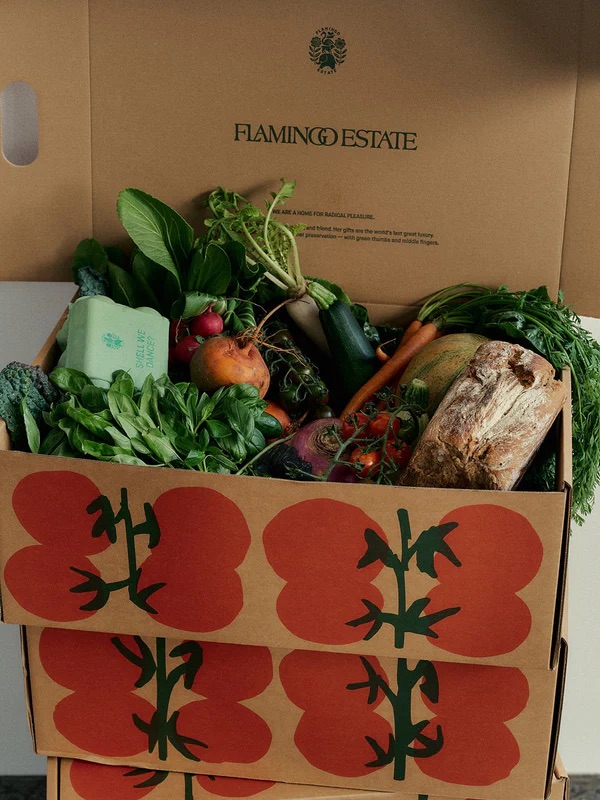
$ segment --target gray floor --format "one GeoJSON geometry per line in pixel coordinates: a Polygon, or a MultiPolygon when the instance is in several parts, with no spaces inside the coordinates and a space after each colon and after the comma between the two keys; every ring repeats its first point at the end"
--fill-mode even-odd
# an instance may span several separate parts
{"type": "MultiPolygon", "coordinates": [[[[29,777],[5,777],[0,779],[0,800],[45,800],[45,778],[29,777]]],[[[600,776],[573,776],[571,780],[571,800],[600,800],[600,776]]]]}

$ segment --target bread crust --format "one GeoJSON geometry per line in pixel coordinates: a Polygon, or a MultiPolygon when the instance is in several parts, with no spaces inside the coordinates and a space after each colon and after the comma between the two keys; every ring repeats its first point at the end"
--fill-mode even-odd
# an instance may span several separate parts
{"type": "Polygon", "coordinates": [[[511,490],[517,485],[565,402],[566,390],[563,383],[555,378],[555,369],[546,359],[520,346],[501,341],[491,341],[480,346],[471,361],[450,388],[424,432],[400,481],[402,485],[431,487],[511,490]]]}

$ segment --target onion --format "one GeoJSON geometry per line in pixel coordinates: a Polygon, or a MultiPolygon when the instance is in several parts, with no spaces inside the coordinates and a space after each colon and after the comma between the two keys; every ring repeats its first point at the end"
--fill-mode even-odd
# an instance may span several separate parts
{"type": "MultiPolygon", "coordinates": [[[[340,428],[342,422],[338,419],[327,418],[314,420],[298,430],[291,439],[267,453],[260,463],[260,471],[272,477],[302,479],[302,472],[319,478],[325,474],[339,448],[339,441],[331,431],[332,427],[340,428]]],[[[336,464],[326,479],[330,482],[358,482],[357,473],[346,464],[336,464]]]]}

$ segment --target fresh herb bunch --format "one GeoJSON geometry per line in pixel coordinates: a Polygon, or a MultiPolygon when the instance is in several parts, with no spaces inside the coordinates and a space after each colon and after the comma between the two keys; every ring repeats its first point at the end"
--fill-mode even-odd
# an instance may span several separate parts
{"type": "MultiPolygon", "coordinates": [[[[495,290],[479,285],[465,283],[446,288],[429,297],[419,312],[418,318],[423,322],[432,321],[443,331],[464,330],[504,338],[534,350],[545,358],[558,370],[569,367],[572,378],[573,429],[573,517],[580,525],[592,509],[595,491],[600,482],[600,346],[582,326],[580,318],[565,304],[561,292],[557,303],[551,298],[545,285],[529,291],[510,292],[505,285],[495,290]]],[[[554,489],[553,461],[546,461],[545,467],[537,473],[544,490],[554,489]]]]}
{"type": "Polygon", "coordinates": [[[266,402],[260,398],[256,387],[244,383],[219,389],[211,397],[190,383],[172,383],[166,375],[156,380],[151,375],[146,378],[141,390],[136,391],[131,376],[123,370],[115,371],[111,385],[107,390],[96,387],[86,375],[74,369],[56,368],[49,379],[64,392],[65,399],[44,413],[44,420],[50,429],[37,448],[35,437],[29,439],[30,449],[43,454],[84,457],[131,465],[156,465],[218,473],[229,473],[262,450],[267,442],[261,430],[266,402]]]}

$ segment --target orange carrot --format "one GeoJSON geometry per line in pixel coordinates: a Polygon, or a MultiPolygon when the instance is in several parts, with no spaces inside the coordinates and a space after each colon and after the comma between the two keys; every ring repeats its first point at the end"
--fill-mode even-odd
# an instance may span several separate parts
{"type": "Polygon", "coordinates": [[[427,344],[435,339],[438,329],[434,323],[426,323],[417,330],[404,345],[400,343],[393,355],[355,394],[348,403],[340,416],[343,421],[351,414],[361,409],[375,393],[402,373],[412,358],[427,344]]]}
{"type": "Polygon", "coordinates": [[[415,319],[407,326],[399,343],[399,346],[406,344],[409,339],[422,327],[423,323],[419,319],[415,319]]]}
{"type": "Polygon", "coordinates": [[[379,361],[383,363],[387,362],[390,358],[384,351],[381,346],[377,346],[376,352],[376,356],[379,361]]]}

